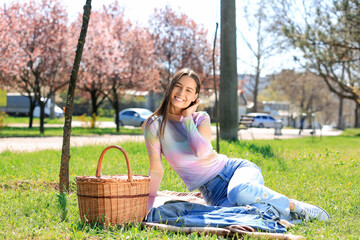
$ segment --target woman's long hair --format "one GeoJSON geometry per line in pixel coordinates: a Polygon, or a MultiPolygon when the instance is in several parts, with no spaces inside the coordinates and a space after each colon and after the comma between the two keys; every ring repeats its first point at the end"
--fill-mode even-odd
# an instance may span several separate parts
{"type": "MultiPolygon", "coordinates": [[[[161,116],[163,116],[160,127],[160,137],[163,138],[165,129],[166,123],[168,119],[168,115],[170,103],[170,96],[173,89],[176,84],[182,76],[188,76],[195,80],[197,86],[196,89],[196,93],[200,93],[201,83],[198,76],[194,71],[189,68],[183,68],[174,74],[169,83],[165,91],[164,96],[160,105],[156,111],[148,118],[146,120],[143,125],[143,129],[147,123],[150,119],[155,118],[155,119],[161,116]]],[[[152,123],[151,121],[150,124],[152,123]]]]}

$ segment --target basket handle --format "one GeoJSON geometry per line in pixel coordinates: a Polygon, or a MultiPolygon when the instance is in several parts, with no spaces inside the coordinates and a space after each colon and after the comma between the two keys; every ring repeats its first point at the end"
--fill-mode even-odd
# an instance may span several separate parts
{"type": "Polygon", "coordinates": [[[96,177],[99,178],[100,176],[101,170],[101,166],[103,158],[105,154],[109,149],[114,148],[115,148],[121,151],[125,157],[127,165],[128,173],[128,182],[129,180],[131,184],[133,182],[131,169],[130,164],[127,153],[125,151],[122,147],[115,145],[111,145],[113,146],[106,147],[101,154],[99,159],[96,173],[96,177]]]}

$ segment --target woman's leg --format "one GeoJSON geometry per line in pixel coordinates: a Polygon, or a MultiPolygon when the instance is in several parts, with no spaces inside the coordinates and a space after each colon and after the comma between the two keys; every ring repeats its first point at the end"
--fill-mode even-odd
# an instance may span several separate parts
{"type": "Polygon", "coordinates": [[[227,191],[228,195],[228,199],[231,204],[238,205],[246,205],[254,203],[266,203],[271,205],[285,218],[289,219],[290,215],[289,202],[289,198],[268,188],[264,186],[264,182],[263,177],[261,171],[254,163],[248,162],[248,164],[242,166],[237,169],[234,174],[230,180],[227,191]]]}
{"type": "Polygon", "coordinates": [[[320,207],[314,205],[291,199],[265,186],[261,171],[254,163],[248,162],[236,170],[229,182],[227,192],[230,204],[239,205],[245,205],[257,203],[267,203],[274,207],[280,214],[284,218],[293,220],[299,218],[306,221],[315,219],[323,221],[330,219],[328,213],[320,207]],[[291,211],[293,215],[289,215],[291,211]]]}

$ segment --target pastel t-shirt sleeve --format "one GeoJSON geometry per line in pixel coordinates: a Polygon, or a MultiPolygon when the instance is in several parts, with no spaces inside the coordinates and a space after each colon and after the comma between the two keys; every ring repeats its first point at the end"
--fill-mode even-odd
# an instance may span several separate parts
{"type": "Polygon", "coordinates": [[[190,147],[192,151],[195,156],[199,157],[203,156],[213,150],[211,143],[206,140],[200,133],[197,128],[197,127],[201,125],[208,126],[210,127],[210,118],[207,113],[200,113],[195,120],[196,125],[192,116],[187,117],[183,119],[186,129],[190,147]]]}
{"type": "Polygon", "coordinates": [[[210,116],[205,112],[201,112],[196,118],[196,125],[197,127],[201,125],[203,125],[211,127],[211,123],[210,116]]]}
{"type": "Polygon", "coordinates": [[[163,170],[161,154],[161,146],[158,132],[159,126],[158,121],[149,120],[146,125],[144,129],[144,136],[150,164],[149,171],[149,176],[151,177],[150,188],[150,192],[148,206],[148,210],[152,208],[154,201],[162,179],[163,175],[163,170]]]}

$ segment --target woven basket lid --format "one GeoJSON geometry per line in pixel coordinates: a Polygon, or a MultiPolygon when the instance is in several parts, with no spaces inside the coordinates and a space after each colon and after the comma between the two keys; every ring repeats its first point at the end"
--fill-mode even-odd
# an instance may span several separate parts
{"type": "MultiPolygon", "coordinates": [[[[128,175],[103,175],[99,177],[93,176],[77,176],[76,178],[77,182],[101,183],[106,182],[110,183],[111,182],[117,183],[124,182],[130,182],[129,178],[128,180],[128,175]]],[[[150,182],[150,178],[149,176],[141,175],[132,175],[132,181],[135,182],[150,182]]]]}

